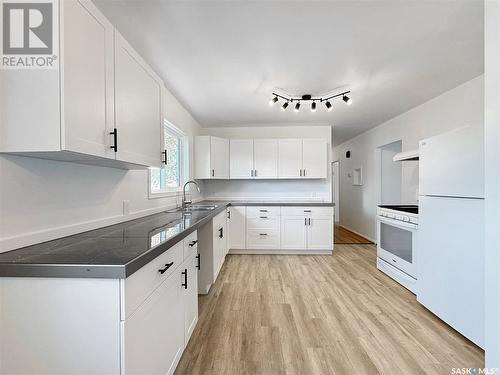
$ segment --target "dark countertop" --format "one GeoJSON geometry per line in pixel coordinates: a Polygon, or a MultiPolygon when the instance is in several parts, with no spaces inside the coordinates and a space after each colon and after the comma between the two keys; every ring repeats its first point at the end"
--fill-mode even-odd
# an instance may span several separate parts
{"type": "Polygon", "coordinates": [[[211,211],[194,211],[189,215],[172,210],[66,237],[6,252],[0,254],[0,277],[51,277],[74,278],[126,278],[157,257],[198,228],[204,225],[230,205],[267,206],[324,206],[333,207],[332,203],[261,202],[239,201],[205,201],[197,203],[209,204],[217,204],[217,208],[211,211]]]}

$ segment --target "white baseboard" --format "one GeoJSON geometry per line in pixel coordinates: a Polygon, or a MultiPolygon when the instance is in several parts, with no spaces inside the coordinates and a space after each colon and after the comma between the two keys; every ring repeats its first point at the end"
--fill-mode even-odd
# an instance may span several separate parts
{"type": "Polygon", "coordinates": [[[363,237],[372,242],[375,244],[377,243],[376,240],[375,240],[368,236],[348,227],[344,225],[338,224],[336,222],[336,225],[338,225],[343,228],[352,232],[362,237],[363,237]]]}
{"type": "Polygon", "coordinates": [[[293,250],[271,249],[267,250],[261,249],[231,249],[228,254],[237,255],[332,255],[333,250],[293,250]]]}

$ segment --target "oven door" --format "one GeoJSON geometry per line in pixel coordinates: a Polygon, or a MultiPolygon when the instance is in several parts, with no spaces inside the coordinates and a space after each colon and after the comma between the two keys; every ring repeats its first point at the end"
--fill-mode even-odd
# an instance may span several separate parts
{"type": "Polygon", "coordinates": [[[377,237],[378,241],[377,248],[378,257],[384,260],[395,267],[413,277],[417,279],[417,265],[416,261],[417,245],[417,235],[418,225],[378,216],[378,220],[377,237]]]}

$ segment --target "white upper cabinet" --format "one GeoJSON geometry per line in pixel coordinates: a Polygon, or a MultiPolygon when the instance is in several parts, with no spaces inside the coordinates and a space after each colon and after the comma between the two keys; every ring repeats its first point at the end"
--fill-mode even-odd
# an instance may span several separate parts
{"type": "Polygon", "coordinates": [[[278,140],[274,139],[254,139],[254,178],[277,178],[278,174],[278,140]]]}
{"type": "Polygon", "coordinates": [[[327,178],[328,157],[327,142],[325,139],[284,139],[279,141],[279,178],[327,178]]]}
{"type": "Polygon", "coordinates": [[[109,21],[96,10],[91,2],[63,1],[64,10],[63,26],[64,34],[64,58],[63,78],[64,102],[63,121],[65,127],[63,148],[75,152],[103,157],[114,158],[114,151],[110,147],[110,140],[109,133],[114,129],[114,115],[113,28],[109,21]]]}
{"type": "Polygon", "coordinates": [[[195,167],[195,179],[229,179],[229,140],[221,138],[209,136],[196,136],[194,143],[195,167]]]}
{"type": "Polygon", "coordinates": [[[251,139],[230,139],[230,179],[244,179],[253,177],[254,163],[254,141],[251,139]]]}
{"type": "Polygon", "coordinates": [[[327,141],[324,139],[303,139],[302,144],[302,178],[327,178],[328,159],[327,148],[327,141]]]}
{"type": "Polygon", "coordinates": [[[279,174],[279,178],[300,178],[302,175],[302,139],[279,139],[279,165],[278,170],[279,174]]]}
{"type": "Polygon", "coordinates": [[[162,121],[161,98],[162,82],[141,58],[115,30],[113,26],[89,0],[59,1],[61,17],[59,58],[55,69],[35,70],[3,70],[0,88],[0,99],[3,103],[0,121],[0,152],[41,158],[131,169],[161,165],[161,127],[162,121]],[[113,150],[117,141],[118,151],[113,150]]]}
{"type": "Polygon", "coordinates": [[[275,139],[230,139],[230,179],[240,179],[259,178],[264,179],[277,178],[278,162],[278,141],[275,139]]]}
{"type": "Polygon", "coordinates": [[[119,33],[115,31],[115,122],[118,133],[117,138],[117,159],[126,162],[161,167],[161,156],[162,110],[161,99],[162,85],[161,81],[119,33]]]}

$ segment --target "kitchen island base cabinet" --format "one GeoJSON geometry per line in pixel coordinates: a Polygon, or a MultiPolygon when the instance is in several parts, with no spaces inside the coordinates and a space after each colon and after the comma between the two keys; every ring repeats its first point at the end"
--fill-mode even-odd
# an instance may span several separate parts
{"type": "Polygon", "coordinates": [[[197,277],[197,258],[193,242],[181,241],[126,279],[94,279],[9,277],[0,279],[0,374],[47,374],[90,374],[115,375],[139,374],[158,375],[173,374],[198,320],[197,277]],[[147,267],[157,259],[173,264],[169,272],[160,273],[158,267],[147,267]],[[135,296],[142,290],[142,299],[133,298],[132,303],[126,304],[127,297],[135,296]],[[135,283],[143,284],[148,287],[141,287],[135,283]],[[153,277],[144,274],[153,272],[153,277]],[[127,287],[134,292],[127,291],[127,287]]]}

